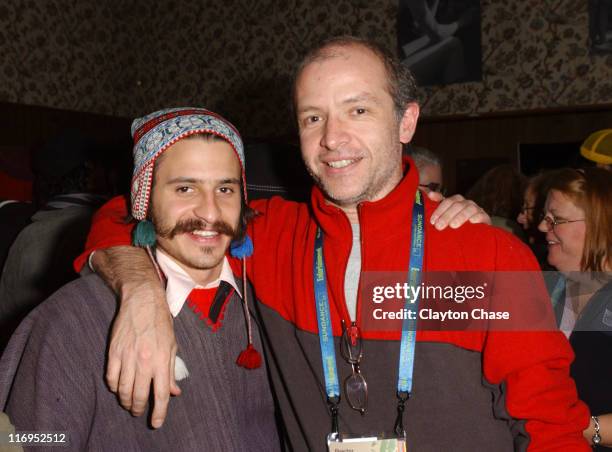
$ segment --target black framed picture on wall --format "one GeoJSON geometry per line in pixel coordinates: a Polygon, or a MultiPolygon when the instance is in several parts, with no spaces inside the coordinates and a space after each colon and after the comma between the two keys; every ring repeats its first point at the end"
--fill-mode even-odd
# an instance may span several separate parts
{"type": "Polygon", "coordinates": [[[588,9],[589,7],[589,42],[591,54],[607,54],[612,53],[612,0],[589,0],[588,9]]]}
{"type": "Polygon", "coordinates": [[[418,83],[423,86],[448,84],[461,82],[482,80],[481,23],[480,1],[476,0],[399,0],[398,23],[398,43],[400,60],[411,69],[418,83]]]}

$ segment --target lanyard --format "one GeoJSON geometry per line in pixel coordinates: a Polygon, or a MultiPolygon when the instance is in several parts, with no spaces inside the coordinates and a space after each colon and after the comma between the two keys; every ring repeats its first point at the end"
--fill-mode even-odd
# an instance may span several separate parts
{"type": "Polygon", "coordinates": [[[552,291],[550,296],[554,314],[556,325],[560,327],[563,314],[564,306],[565,302],[564,298],[566,289],[566,280],[564,274],[559,274],[555,285],[552,291]]]}
{"type": "MultiPolygon", "coordinates": [[[[321,229],[317,228],[314,250],[313,274],[319,336],[323,368],[327,398],[332,410],[332,416],[337,415],[337,406],[340,394],[332,329],[325,268],[323,256],[323,235],[321,229]]],[[[402,326],[397,391],[403,412],[403,403],[409,396],[412,390],[412,382],[416,337],[416,315],[414,320],[404,319],[402,326]]],[[[423,262],[424,232],[424,209],[421,192],[417,190],[413,207],[411,231],[410,256],[408,278],[408,283],[415,286],[420,284],[423,262]]],[[[407,299],[404,306],[411,311],[418,311],[419,297],[411,304],[407,299]]],[[[337,423],[335,418],[332,430],[337,432],[337,423]]],[[[404,430],[400,422],[399,429],[404,430]]]]}
{"type": "Polygon", "coordinates": [[[339,398],[340,394],[332,329],[328,294],[326,284],[326,274],[323,256],[323,235],[321,229],[317,228],[315,243],[315,255],[313,267],[314,277],[315,300],[316,304],[320,345],[327,397],[329,402],[339,398]]]}
{"type": "Polygon", "coordinates": [[[566,288],[566,284],[565,277],[561,274],[559,274],[558,278],[554,287],[551,294],[551,300],[554,310],[560,303],[564,302],[561,299],[564,294],[566,288]]]}
{"type": "MultiPolygon", "coordinates": [[[[410,394],[412,389],[416,336],[417,316],[412,314],[403,320],[399,362],[398,381],[397,388],[398,394],[410,394]]],[[[424,227],[424,210],[421,193],[417,190],[412,215],[410,258],[408,277],[408,282],[411,287],[416,287],[420,284],[423,265],[424,227]]],[[[419,295],[412,304],[406,298],[404,308],[417,314],[420,297],[419,295]]]]}

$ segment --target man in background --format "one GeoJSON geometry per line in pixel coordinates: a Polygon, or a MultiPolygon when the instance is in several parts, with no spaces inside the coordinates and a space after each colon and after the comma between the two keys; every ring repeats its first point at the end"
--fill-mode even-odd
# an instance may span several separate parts
{"type": "Polygon", "coordinates": [[[105,182],[104,171],[94,142],[76,130],[65,130],[33,154],[34,194],[36,211],[31,217],[29,224],[22,229],[10,247],[0,279],[0,328],[3,346],[24,316],[32,309],[62,286],[78,276],[74,271],[71,264],[84,245],[94,212],[106,199],[108,188],[105,182]]]}
{"type": "Polygon", "coordinates": [[[442,162],[438,155],[426,148],[409,144],[405,147],[407,148],[406,154],[413,159],[417,168],[419,175],[419,187],[428,192],[442,192],[443,186],[443,181],[442,162]]]}

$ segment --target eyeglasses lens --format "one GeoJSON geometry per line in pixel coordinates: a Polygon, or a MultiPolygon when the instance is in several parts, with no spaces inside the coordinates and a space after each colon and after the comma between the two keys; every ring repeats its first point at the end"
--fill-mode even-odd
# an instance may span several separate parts
{"type": "Polygon", "coordinates": [[[347,377],[344,382],[344,389],[347,400],[351,408],[365,413],[367,406],[367,399],[368,395],[367,388],[367,384],[364,378],[359,371],[354,369],[353,374],[347,377]]]}

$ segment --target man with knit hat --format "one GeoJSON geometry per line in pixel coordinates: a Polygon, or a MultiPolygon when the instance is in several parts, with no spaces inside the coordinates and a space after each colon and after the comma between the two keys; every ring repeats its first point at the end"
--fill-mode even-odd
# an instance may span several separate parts
{"type": "Polygon", "coordinates": [[[249,450],[274,451],[280,448],[276,427],[273,402],[262,357],[260,332],[251,321],[248,303],[249,289],[239,275],[244,273],[238,264],[232,269],[226,256],[231,244],[235,264],[250,253],[250,240],[246,235],[246,225],[252,213],[246,203],[243,144],[235,127],[219,115],[201,108],[176,108],[156,112],[135,121],[132,126],[135,168],[132,183],[131,216],[138,221],[133,239],[135,245],[145,248],[165,288],[170,313],[173,317],[179,353],[171,370],[181,383],[183,396],[172,400],[172,411],[162,430],[154,431],[147,417],[133,417],[122,409],[104,381],[107,338],[116,312],[116,301],[112,292],[97,275],[90,275],[65,286],[29,315],[14,335],[0,362],[0,407],[10,415],[17,431],[42,431],[65,432],[64,438],[72,450],[249,450]]]}

